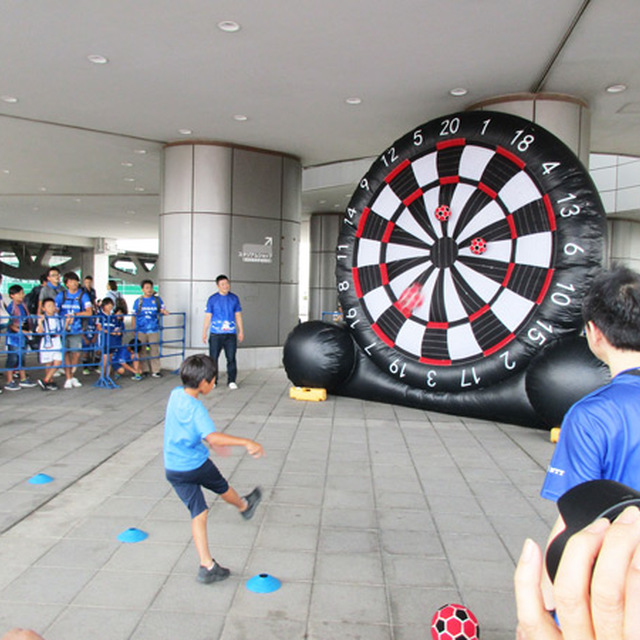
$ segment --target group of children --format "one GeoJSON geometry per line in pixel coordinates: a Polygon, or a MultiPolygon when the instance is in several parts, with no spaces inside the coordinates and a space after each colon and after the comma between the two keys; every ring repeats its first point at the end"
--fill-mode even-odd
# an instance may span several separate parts
{"type": "Polygon", "coordinates": [[[5,390],[12,391],[39,386],[43,391],[53,391],[59,388],[53,378],[64,364],[65,381],[64,388],[69,389],[82,386],[74,372],[84,363],[84,373],[90,373],[89,365],[101,364],[104,374],[117,378],[129,372],[136,381],[142,380],[140,354],[143,348],[142,342],[134,331],[127,332],[125,327],[126,303],[124,298],[105,297],[98,306],[95,300],[95,293],[80,287],[78,275],[70,271],[64,275],[65,288],[59,288],[54,297],[42,297],[39,302],[37,315],[30,312],[25,302],[25,291],[19,284],[13,284],[8,291],[10,301],[2,303],[6,336],[6,379],[5,390]],[[39,362],[44,371],[44,376],[35,382],[27,375],[25,359],[29,348],[38,353],[39,362]]]}

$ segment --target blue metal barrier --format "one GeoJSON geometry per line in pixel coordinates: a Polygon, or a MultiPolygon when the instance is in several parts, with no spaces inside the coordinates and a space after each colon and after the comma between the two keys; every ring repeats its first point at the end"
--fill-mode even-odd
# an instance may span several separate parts
{"type": "MultiPolygon", "coordinates": [[[[122,347],[133,341],[133,346],[139,362],[148,361],[157,357],[147,355],[148,345],[159,345],[158,359],[180,357],[181,361],[185,358],[186,340],[186,312],[159,315],[159,340],[148,343],[138,342],[138,333],[135,329],[127,328],[127,319],[135,317],[134,314],[122,315],[125,325],[122,335],[122,347]],[[165,319],[171,319],[169,325],[165,319]]],[[[83,344],[80,349],[66,349],[65,339],[68,333],[62,321],[61,344],[62,361],[60,368],[68,368],[74,366],[78,368],[94,368],[99,370],[99,377],[94,386],[102,388],[120,388],[110,375],[111,357],[104,358],[105,353],[111,356],[111,337],[108,331],[94,331],[99,337],[96,344],[83,344]],[[65,354],[72,351],[86,353],[100,353],[98,362],[79,362],[76,366],[65,363],[65,354]],[[104,340],[100,340],[100,334],[104,334],[104,340]]],[[[18,353],[18,366],[11,369],[15,372],[21,370],[27,372],[44,370],[47,366],[40,363],[40,345],[42,334],[33,330],[40,316],[31,315],[21,318],[22,326],[29,325],[29,330],[20,329],[28,344],[16,351],[7,347],[5,339],[8,329],[0,331],[0,374],[9,371],[5,366],[7,357],[10,353],[18,353]]],[[[83,321],[94,319],[99,322],[103,315],[83,316],[83,321]]],[[[79,335],[85,335],[91,332],[83,331],[79,335]]]]}

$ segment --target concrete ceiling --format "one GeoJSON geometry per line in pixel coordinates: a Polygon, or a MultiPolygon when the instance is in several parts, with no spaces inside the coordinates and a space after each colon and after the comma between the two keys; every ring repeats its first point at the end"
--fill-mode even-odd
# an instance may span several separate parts
{"type": "MultiPolygon", "coordinates": [[[[140,239],[157,237],[162,144],[190,138],[223,141],[298,155],[305,167],[377,155],[398,137],[423,122],[496,95],[527,91],[565,92],[585,99],[592,109],[592,147],[593,151],[640,155],[640,4],[637,0],[358,0],[265,0],[241,3],[229,0],[53,0],[39,3],[5,0],[0,3],[0,98],[15,97],[17,102],[0,101],[0,228],[7,237],[16,232],[40,232],[78,236],[140,239]],[[235,33],[224,32],[216,26],[229,19],[242,27],[235,33]],[[608,94],[605,88],[620,82],[629,87],[622,93],[608,94]],[[108,64],[93,64],[86,58],[93,53],[107,57],[108,64]],[[458,99],[448,93],[454,87],[468,88],[468,95],[458,99]],[[356,96],[363,102],[353,107],[344,100],[356,96]],[[178,133],[181,128],[191,129],[191,136],[178,133]]],[[[338,190],[306,193],[303,199],[304,211],[343,209],[348,191],[338,190]]]]}

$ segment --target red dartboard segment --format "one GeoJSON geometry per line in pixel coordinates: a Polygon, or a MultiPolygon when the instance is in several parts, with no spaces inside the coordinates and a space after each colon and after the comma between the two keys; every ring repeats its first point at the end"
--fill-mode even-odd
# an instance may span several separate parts
{"type": "Polygon", "coordinates": [[[385,178],[385,182],[389,183],[403,171],[410,166],[410,161],[407,159],[402,162],[389,173],[385,178]]]}

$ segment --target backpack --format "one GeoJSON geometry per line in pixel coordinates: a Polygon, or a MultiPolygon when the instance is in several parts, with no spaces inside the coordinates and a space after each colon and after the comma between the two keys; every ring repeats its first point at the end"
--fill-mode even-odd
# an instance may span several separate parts
{"type": "Polygon", "coordinates": [[[35,285],[31,290],[25,297],[24,302],[26,305],[30,315],[36,315],[38,311],[39,296],[43,285],[35,285]]]}

